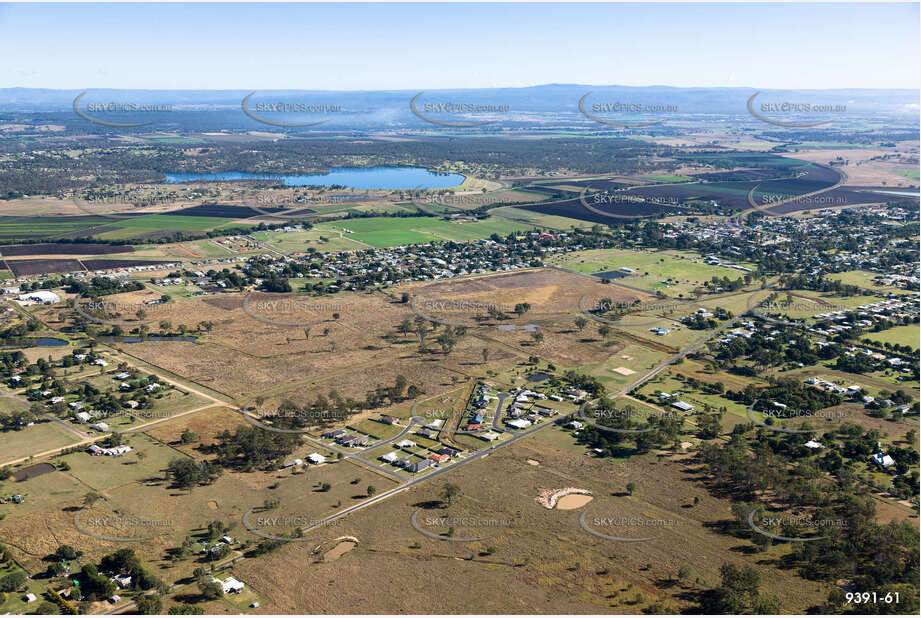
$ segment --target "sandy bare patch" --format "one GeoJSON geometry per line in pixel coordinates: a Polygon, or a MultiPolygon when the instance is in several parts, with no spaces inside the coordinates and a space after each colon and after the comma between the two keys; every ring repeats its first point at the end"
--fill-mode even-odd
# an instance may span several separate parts
{"type": "Polygon", "coordinates": [[[613,372],[619,374],[619,375],[628,376],[636,373],[636,372],[630,369],[623,367],[619,367],[615,369],[613,369],[613,372]]]}
{"type": "Polygon", "coordinates": [[[342,536],[320,544],[313,549],[313,554],[322,554],[324,562],[329,562],[334,561],[355,548],[359,543],[358,538],[353,536],[342,536]],[[324,551],[324,549],[332,544],[332,547],[324,551]]]}
{"type": "Polygon", "coordinates": [[[571,510],[583,507],[591,501],[593,497],[588,495],[574,494],[570,494],[559,499],[555,508],[558,510],[571,510]]]}
{"type": "Polygon", "coordinates": [[[207,504],[208,508],[212,510],[218,510],[218,504],[215,500],[211,500],[207,502],[207,504]]]}
{"type": "Polygon", "coordinates": [[[574,501],[568,501],[566,506],[558,508],[567,509],[576,508],[585,504],[591,500],[592,496],[590,491],[584,489],[571,487],[560,489],[547,489],[541,490],[536,500],[540,504],[548,509],[557,508],[560,501],[570,495],[588,497],[581,504],[574,506],[570,506],[574,501]]]}
{"type": "Polygon", "coordinates": [[[685,441],[687,442],[682,442],[680,446],[681,446],[682,449],[686,450],[694,446],[692,442],[689,442],[685,441]]]}

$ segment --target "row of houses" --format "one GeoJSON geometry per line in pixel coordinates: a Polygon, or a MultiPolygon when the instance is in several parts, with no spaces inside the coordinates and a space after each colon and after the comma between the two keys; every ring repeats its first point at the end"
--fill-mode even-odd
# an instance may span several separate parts
{"type": "MultiPolygon", "coordinates": [[[[436,464],[444,463],[461,454],[461,450],[446,446],[442,446],[426,458],[419,461],[413,462],[408,458],[404,457],[402,458],[394,451],[389,452],[379,457],[380,460],[412,473],[416,473],[426,469],[436,464]]],[[[396,444],[400,448],[410,448],[416,446],[412,441],[405,440],[396,444]]]]}
{"type": "Polygon", "coordinates": [[[368,436],[364,435],[356,435],[347,433],[345,430],[339,429],[335,429],[322,434],[322,437],[326,439],[333,439],[338,445],[354,448],[360,447],[368,445],[370,441],[368,436]]]}

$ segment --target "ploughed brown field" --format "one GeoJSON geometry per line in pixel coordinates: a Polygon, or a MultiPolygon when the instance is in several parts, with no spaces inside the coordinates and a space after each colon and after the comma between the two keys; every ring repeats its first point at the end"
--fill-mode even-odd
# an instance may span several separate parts
{"type": "Polygon", "coordinates": [[[129,253],[134,251],[134,247],[129,245],[117,245],[86,243],[36,243],[38,244],[0,246],[0,255],[5,257],[18,256],[59,255],[100,255],[120,253],[129,253]]]}
{"type": "Polygon", "coordinates": [[[21,260],[6,260],[5,262],[8,269],[12,271],[16,277],[28,275],[74,272],[86,270],[82,263],[78,260],[74,259],[23,259],[21,260]]]}

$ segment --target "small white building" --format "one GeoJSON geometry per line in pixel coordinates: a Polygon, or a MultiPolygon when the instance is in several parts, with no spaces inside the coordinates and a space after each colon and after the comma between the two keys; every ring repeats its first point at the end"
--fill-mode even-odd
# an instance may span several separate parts
{"type": "Polygon", "coordinates": [[[60,297],[55,293],[45,290],[38,290],[25,293],[19,295],[18,299],[22,301],[30,301],[42,303],[50,303],[52,304],[60,302],[60,297]]]}
{"type": "Polygon", "coordinates": [[[876,464],[883,467],[887,467],[892,465],[895,463],[892,457],[880,451],[880,452],[872,456],[872,461],[876,464]]]}
{"type": "Polygon", "coordinates": [[[326,458],[318,453],[312,453],[307,456],[308,461],[314,465],[318,465],[326,462],[326,458]]]}
{"type": "Polygon", "coordinates": [[[224,593],[226,594],[239,593],[245,588],[245,584],[231,576],[228,576],[225,580],[221,581],[220,579],[214,578],[211,580],[220,584],[224,593]]]}

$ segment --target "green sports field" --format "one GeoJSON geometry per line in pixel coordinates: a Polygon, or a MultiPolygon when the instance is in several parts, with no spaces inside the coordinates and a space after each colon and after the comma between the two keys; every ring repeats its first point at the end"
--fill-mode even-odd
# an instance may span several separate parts
{"type": "Polygon", "coordinates": [[[466,241],[489,237],[493,234],[505,235],[515,232],[524,232],[534,230],[533,226],[496,219],[474,222],[458,222],[446,221],[433,217],[412,217],[398,218],[377,217],[364,219],[352,219],[320,223],[313,229],[319,232],[327,231],[334,236],[343,232],[344,238],[377,247],[387,247],[449,240],[456,241],[466,241]],[[351,233],[344,233],[347,228],[351,233]]]}

